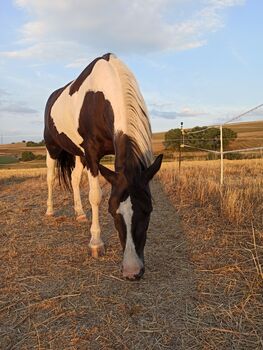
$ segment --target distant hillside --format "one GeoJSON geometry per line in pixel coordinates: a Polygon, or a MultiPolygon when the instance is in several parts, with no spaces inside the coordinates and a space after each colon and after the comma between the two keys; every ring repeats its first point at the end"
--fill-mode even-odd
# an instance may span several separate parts
{"type": "Polygon", "coordinates": [[[152,140],[153,148],[154,153],[159,153],[163,151],[164,150],[164,146],[163,144],[165,132],[160,132],[156,133],[153,133],[153,134],[152,140]]]}
{"type": "MultiPolygon", "coordinates": [[[[237,139],[230,144],[228,148],[231,150],[248,148],[259,147],[263,147],[263,120],[261,121],[249,122],[245,122],[234,124],[226,124],[227,128],[231,129],[237,133],[237,139]]],[[[165,132],[153,133],[153,145],[154,153],[158,153],[163,151],[164,149],[163,143],[165,135],[165,132]]]]}
{"type": "Polygon", "coordinates": [[[9,155],[16,156],[20,157],[22,152],[25,151],[30,151],[34,153],[35,154],[40,154],[44,155],[46,153],[45,146],[27,147],[25,142],[18,142],[18,143],[6,144],[0,145],[0,156],[3,155],[9,155]]]}
{"type": "Polygon", "coordinates": [[[258,121],[254,122],[245,122],[237,124],[230,124],[226,126],[228,127],[234,131],[237,132],[237,139],[230,144],[229,147],[230,150],[239,149],[258,147],[263,147],[263,121],[258,121]]]}
{"type": "MultiPolygon", "coordinates": [[[[237,132],[237,139],[230,144],[228,148],[231,150],[248,148],[259,147],[263,147],[263,121],[248,122],[244,122],[235,124],[230,124],[225,126],[237,132]]],[[[44,146],[31,147],[27,147],[25,143],[21,142],[19,143],[0,145],[0,157],[2,160],[2,162],[0,158],[0,166],[1,168],[1,163],[6,164],[15,163],[16,159],[21,157],[22,152],[26,151],[30,151],[37,155],[44,155],[46,151],[44,146]],[[7,160],[10,159],[10,162],[7,160]]],[[[164,151],[163,141],[164,143],[165,132],[159,132],[157,133],[153,133],[153,141],[152,139],[154,153],[157,154],[164,151]]],[[[43,160],[42,163],[45,167],[45,163],[43,160]]],[[[16,164],[12,165],[16,167],[16,164]]]]}

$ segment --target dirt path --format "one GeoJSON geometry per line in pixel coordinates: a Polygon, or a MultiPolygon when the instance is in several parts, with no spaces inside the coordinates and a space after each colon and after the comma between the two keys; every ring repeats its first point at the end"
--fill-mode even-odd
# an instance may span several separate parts
{"type": "MultiPolygon", "coordinates": [[[[132,282],[122,280],[120,272],[121,254],[120,246],[111,218],[107,212],[108,185],[104,186],[104,198],[101,211],[102,232],[107,246],[106,256],[98,260],[93,259],[87,255],[89,235],[85,224],[76,223],[73,216],[72,195],[58,190],[55,193],[55,206],[59,209],[56,216],[52,219],[45,218],[46,188],[45,177],[33,177],[20,180],[15,178],[1,183],[0,204],[1,245],[0,252],[1,256],[0,325],[0,349],[155,349],[198,349],[191,336],[188,321],[194,314],[194,275],[187,256],[187,243],[181,230],[176,211],[157,181],[153,181],[152,188],[154,206],[145,253],[146,265],[145,277],[140,281],[132,282]]],[[[86,198],[83,194],[84,204],[90,216],[90,209],[86,198]]]]}

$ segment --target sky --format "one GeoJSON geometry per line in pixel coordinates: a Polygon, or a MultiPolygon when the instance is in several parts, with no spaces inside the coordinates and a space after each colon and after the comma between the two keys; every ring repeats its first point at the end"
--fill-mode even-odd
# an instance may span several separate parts
{"type": "MultiPolygon", "coordinates": [[[[95,58],[107,52],[113,52],[127,64],[136,76],[148,108],[153,132],[157,132],[179,127],[182,121],[185,128],[223,123],[251,108],[263,103],[263,50],[262,46],[263,30],[263,0],[257,0],[55,0],[0,0],[0,132],[1,142],[5,143],[24,140],[41,140],[43,136],[43,117],[46,100],[53,91],[76,78],[85,67],[95,58]]],[[[263,119],[263,108],[247,116],[246,121],[263,119]]]]}

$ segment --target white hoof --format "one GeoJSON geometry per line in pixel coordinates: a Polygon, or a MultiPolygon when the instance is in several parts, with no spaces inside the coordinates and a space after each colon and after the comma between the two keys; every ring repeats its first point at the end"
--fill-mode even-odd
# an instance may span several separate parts
{"type": "Polygon", "coordinates": [[[89,251],[90,255],[94,258],[98,258],[104,255],[105,255],[105,247],[103,241],[102,244],[98,245],[93,245],[89,244],[89,251]]]}

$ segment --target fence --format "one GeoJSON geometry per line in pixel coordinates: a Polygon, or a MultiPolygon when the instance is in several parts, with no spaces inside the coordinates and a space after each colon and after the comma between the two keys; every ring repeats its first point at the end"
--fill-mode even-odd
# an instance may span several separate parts
{"type": "Polygon", "coordinates": [[[184,140],[185,131],[183,128],[183,123],[181,123],[181,133],[182,133],[180,145],[179,158],[179,172],[181,167],[181,148],[185,147],[207,152],[220,155],[220,184],[223,185],[224,181],[224,155],[233,153],[263,150],[263,146],[255,147],[251,147],[224,151],[223,142],[223,130],[224,126],[234,126],[233,122],[239,120],[243,117],[249,115],[249,114],[258,110],[263,107],[263,104],[261,104],[243,113],[238,115],[222,124],[209,126],[204,129],[195,131],[187,131],[187,135],[199,133],[203,133],[212,128],[219,128],[220,132],[220,151],[212,150],[211,149],[199,148],[185,143],[184,140]]]}

